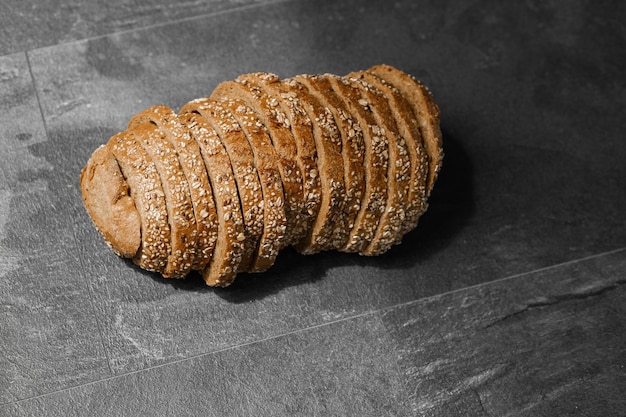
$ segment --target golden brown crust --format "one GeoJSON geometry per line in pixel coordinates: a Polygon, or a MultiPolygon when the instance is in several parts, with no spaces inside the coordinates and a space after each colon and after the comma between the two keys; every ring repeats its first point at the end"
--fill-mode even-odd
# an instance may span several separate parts
{"type": "Polygon", "coordinates": [[[282,81],[273,73],[250,73],[219,85],[210,97],[189,102],[177,113],[165,106],[153,106],[132,118],[126,130],[113,136],[106,146],[97,148],[80,174],[82,198],[95,226],[115,253],[128,257],[144,269],[161,273],[165,277],[183,277],[191,270],[199,270],[208,286],[228,286],[239,272],[259,272],[272,266],[280,250],[289,244],[306,254],[329,249],[375,256],[386,251],[417,225],[440,168],[443,156],[438,108],[427,88],[412,77],[392,67],[381,65],[342,77],[329,74],[296,76],[282,81]]]}
{"type": "Polygon", "coordinates": [[[214,100],[205,98],[196,100],[194,108],[209,122],[220,138],[228,154],[237,186],[244,225],[245,240],[242,242],[244,246],[240,270],[245,271],[251,266],[255,256],[263,230],[263,196],[257,171],[254,162],[254,155],[246,136],[236,119],[232,115],[230,111],[214,100]]]}
{"type": "Polygon", "coordinates": [[[296,249],[302,253],[309,254],[336,248],[341,238],[341,233],[335,233],[335,227],[340,221],[344,210],[346,199],[346,194],[343,170],[343,161],[341,153],[342,142],[340,133],[331,110],[320,101],[318,92],[315,87],[316,82],[313,76],[303,75],[297,75],[285,81],[285,84],[298,93],[302,98],[305,110],[312,122],[313,136],[317,150],[317,159],[321,188],[321,204],[314,222],[305,237],[295,245],[296,249]]]}
{"type": "Polygon", "coordinates": [[[329,76],[332,85],[338,95],[343,98],[349,109],[360,125],[364,136],[365,150],[365,189],[361,207],[346,245],[341,250],[347,252],[355,252],[362,253],[374,238],[379,222],[384,212],[388,196],[387,179],[389,160],[388,142],[382,129],[377,122],[368,106],[368,102],[362,98],[359,90],[350,85],[350,81],[343,77],[329,76]]]}
{"type": "Polygon", "coordinates": [[[411,76],[389,65],[377,65],[366,70],[375,74],[387,81],[397,88],[408,99],[412,106],[414,112],[414,116],[417,121],[423,138],[426,151],[429,157],[429,173],[427,183],[427,196],[430,194],[441,166],[444,155],[442,144],[442,138],[439,119],[439,110],[433,98],[431,93],[425,85],[411,76]]]}
{"type": "Polygon", "coordinates": [[[231,284],[239,270],[244,248],[243,243],[245,239],[243,219],[241,211],[237,187],[228,155],[216,132],[195,108],[194,102],[190,102],[183,107],[179,113],[199,146],[207,169],[216,204],[218,223],[218,237],[211,262],[206,269],[202,271],[202,275],[208,286],[227,286],[231,284]]]}
{"type": "Polygon", "coordinates": [[[368,102],[368,106],[378,124],[384,131],[384,135],[388,143],[388,151],[389,159],[387,180],[388,188],[388,196],[385,211],[381,217],[373,240],[362,253],[366,255],[377,255],[385,252],[398,240],[405,221],[405,210],[408,205],[408,194],[411,176],[411,162],[406,141],[399,133],[387,99],[380,90],[364,80],[360,73],[352,73],[347,76],[351,84],[360,90],[362,98],[368,102]]]}
{"type": "Polygon", "coordinates": [[[288,120],[297,149],[297,162],[303,178],[304,208],[302,215],[303,229],[308,230],[316,219],[321,203],[321,188],[318,164],[317,150],[313,136],[312,122],[297,92],[292,90],[290,86],[282,82],[277,75],[269,73],[255,73],[247,76],[248,80],[255,81],[258,86],[262,87],[269,96],[277,101],[282,111],[288,120]]]}
{"type": "Polygon", "coordinates": [[[225,99],[220,101],[222,105],[230,109],[232,115],[238,122],[246,136],[254,155],[254,161],[259,177],[263,202],[263,230],[255,257],[247,272],[263,272],[273,265],[280,250],[286,245],[285,241],[286,219],[285,215],[283,186],[278,166],[278,159],[266,128],[261,122],[255,112],[241,100],[235,99],[225,99]]]}
{"type": "Polygon", "coordinates": [[[197,229],[187,180],[181,167],[175,147],[167,140],[163,131],[149,118],[140,113],[129,122],[128,129],[133,131],[135,137],[145,150],[154,163],[159,174],[164,193],[168,220],[170,227],[170,241],[171,249],[166,267],[162,273],[165,278],[181,278],[187,275],[191,269],[196,245],[197,229]]]}
{"type": "Polygon", "coordinates": [[[117,162],[107,146],[103,145],[94,151],[81,173],[80,182],[83,202],[94,224],[103,237],[108,246],[118,255],[127,258],[133,258],[138,251],[141,243],[141,218],[130,195],[130,189],[126,180],[123,175],[117,162]]]}
{"type": "Polygon", "coordinates": [[[170,231],[165,200],[165,195],[156,166],[135,137],[133,131],[126,131],[115,135],[111,138],[108,144],[131,190],[131,195],[141,219],[141,244],[139,250],[132,259],[137,265],[146,270],[160,273],[164,271],[171,251],[170,238],[170,231]]]}
{"type": "Polygon", "coordinates": [[[190,235],[188,259],[192,262],[191,269],[196,270],[203,270],[210,261],[217,234],[217,217],[215,205],[207,173],[200,152],[198,145],[191,137],[188,130],[173,110],[165,106],[159,105],[148,108],[132,118],[130,123],[138,123],[142,121],[148,121],[156,124],[173,147],[173,151],[177,154],[191,200],[196,228],[196,232],[190,235]]]}
{"type": "Polygon", "coordinates": [[[408,194],[408,202],[405,212],[406,218],[398,239],[395,243],[399,243],[403,235],[417,226],[419,217],[427,210],[426,185],[429,168],[428,159],[420,132],[410,104],[398,89],[373,73],[362,71],[358,75],[383,92],[389,101],[390,108],[393,113],[399,133],[407,142],[407,146],[411,162],[411,179],[408,194]]]}
{"type": "Polygon", "coordinates": [[[188,163],[182,166],[189,165],[190,175],[188,176],[189,188],[195,205],[193,210],[196,214],[198,233],[198,238],[195,252],[196,256],[192,269],[199,271],[205,270],[211,262],[218,237],[219,222],[217,213],[217,209],[209,176],[199,144],[188,126],[191,121],[191,115],[176,115],[176,124],[183,126],[186,133],[180,145],[179,157],[189,152],[188,163]]]}
{"type": "Polygon", "coordinates": [[[305,202],[302,177],[300,170],[297,164],[297,148],[290,130],[289,121],[279,107],[278,102],[267,95],[264,90],[250,81],[244,75],[235,80],[224,82],[218,85],[209,98],[215,99],[226,98],[237,98],[242,100],[256,112],[262,122],[267,128],[274,147],[278,156],[279,168],[282,180],[285,197],[285,212],[287,220],[286,240],[289,245],[295,242],[305,233],[302,216],[305,202]]]}
{"type": "Polygon", "coordinates": [[[332,124],[333,140],[336,128],[336,141],[322,142],[325,153],[325,161],[320,165],[320,170],[330,174],[326,180],[331,182],[326,186],[331,193],[328,197],[330,206],[327,216],[329,216],[329,225],[332,229],[327,246],[321,249],[339,249],[345,245],[352,229],[361,204],[364,188],[364,149],[363,136],[359,125],[350,115],[342,98],[336,94],[330,82],[327,74],[312,76],[299,76],[294,78],[307,87],[310,93],[318,99],[325,112],[329,110],[331,117],[317,119],[332,124]]]}

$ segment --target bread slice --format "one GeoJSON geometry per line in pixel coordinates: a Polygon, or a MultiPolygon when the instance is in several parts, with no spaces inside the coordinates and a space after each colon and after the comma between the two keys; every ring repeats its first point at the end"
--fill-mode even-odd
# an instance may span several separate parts
{"type": "Polygon", "coordinates": [[[317,75],[315,76],[301,76],[297,77],[320,102],[323,107],[331,112],[337,128],[340,143],[328,151],[326,163],[335,165],[344,172],[340,173],[338,168],[337,175],[341,174],[340,178],[330,178],[330,181],[340,183],[334,190],[340,194],[329,198],[337,200],[336,212],[333,216],[333,228],[330,249],[342,248],[346,243],[353,227],[361,205],[365,186],[364,161],[364,141],[360,126],[349,113],[343,99],[337,95],[332,86],[327,75],[317,75]]]}
{"type": "Polygon", "coordinates": [[[287,85],[281,82],[277,75],[269,73],[255,73],[246,75],[244,77],[264,89],[268,96],[278,102],[281,110],[289,121],[291,132],[297,147],[297,162],[303,177],[304,209],[302,216],[304,229],[308,230],[312,225],[319,211],[321,200],[321,188],[317,157],[317,150],[313,136],[312,122],[302,103],[298,94],[287,85]]]}
{"type": "Polygon", "coordinates": [[[94,224],[103,237],[108,246],[119,256],[127,258],[132,258],[138,253],[141,242],[141,217],[130,194],[129,186],[108,146],[103,145],[96,149],[81,172],[80,181],[82,196],[85,206],[94,224]]]}
{"type": "Polygon", "coordinates": [[[149,108],[135,115],[130,121],[127,129],[135,131],[137,138],[157,167],[165,195],[166,207],[168,214],[168,221],[170,225],[171,251],[168,262],[163,274],[164,278],[182,278],[190,272],[195,256],[195,252],[197,237],[197,228],[187,179],[180,163],[178,153],[175,147],[167,137],[167,133],[158,125],[154,112],[149,108]]]}
{"type": "Polygon", "coordinates": [[[203,270],[210,261],[217,236],[217,214],[207,172],[197,143],[190,135],[187,129],[180,121],[176,112],[168,107],[161,105],[156,105],[145,110],[133,117],[131,123],[145,121],[154,122],[173,146],[173,151],[177,154],[187,185],[191,199],[196,227],[195,240],[192,236],[195,247],[190,240],[188,259],[192,262],[191,270],[203,270]]]}
{"type": "Polygon", "coordinates": [[[254,155],[246,136],[239,124],[228,109],[223,107],[219,102],[205,98],[194,101],[194,108],[209,122],[220,138],[229,157],[237,187],[243,218],[245,239],[240,270],[247,271],[253,262],[263,230],[263,196],[258,174],[254,162],[254,155]]]}
{"type": "Polygon", "coordinates": [[[387,97],[378,89],[364,79],[359,72],[354,72],[347,75],[352,85],[360,90],[362,96],[368,103],[368,107],[372,112],[378,124],[383,130],[388,143],[389,162],[388,169],[388,195],[385,212],[381,218],[374,239],[362,253],[366,255],[378,255],[385,252],[398,240],[405,222],[405,210],[409,203],[408,199],[412,167],[406,140],[399,134],[393,114],[387,97]]]}
{"type": "Polygon", "coordinates": [[[160,177],[165,199],[168,220],[170,227],[170,239],[171,249],[166,267],[162,273],[164,278],[181,278],[187,275],[191,269],[193,257],[189,255],[195,251],[197,229],[188,185],[181,166],[175,149],[156,124],[150,121],[141,121],[142,117],[140,114],[139,117],[130,121],[128,129],[133,131],[135,137],[145,150],[155,164],[160,177]]]}
{"type": "Polygon", "coordinates": [[[370,68],[366,71],[374,73],[394,86],[406,97],[412,105],[414,115],[418,123],[420,130],[429,159],[429,172],[426,186],[427,196],[428,197],[432,189],[441,166],[444,155],[442,144],[442,137],[440,128],[439,113],[439,109],[433,98],[432,94],[424,84],[407,74],[394,67],[387,65],[378,65],[370,68]]]}
{"type": "Polygon", "coordinates": [[[192,101],[184,106],[179,112],[179,116],[198,144],[207,170],[216,205],[218,224],[218,237],[213,253],[212,259],[207,268],[202,271],[202,275],[207,285],[224,287],[230,285],[239,271],[243,254],[245,237],[243,220],[237,188],[229,157],[217,134],[208,121],[201,116],[200,112],[196,110],[196,104],[192,101]]]}
{"type": "Polygon", "coordinates": [[[131,191],[130,195],[141,219],[141,244],[139,249],[132,259],[137,265],[146,270],[161,273],[165,270],[171,250],[170,237],[170,230],[164,192],[159,174],[156,166],[142,146],[136,139],[133,131],[126,130],[113,136],[107,144],[110,148],[131,191]]]}
{"type": "Polygon", "coordinates": [[[325,250],[333,249],[336,245],[334,241],[334,228],[339,221],[345,205],[345,185],[343,175],[343,162],[341,154],[341,137],[331,110],[320,102],[309,82],[307,75],[299,75],[283,81],[287,86],[299,96],[309,117],[312,122],[313,136],[317,150],[318,173],[320,177],[321,191],[321,204],[314,222],[303,239],[294,246],[300,252],[306,254],[316,253],[325,250]]]}
{"type": "Polygon", "coordinates": [[[343,98],[348,107],[349,111],[358,122],[363,133],[365,148],[364,166],[365,170],[365,188],[362,203],[347,242],[340,250],[346,252],[354,252],[363,253],[374,237],[380,220],[384,213],[388,196],[387,174],[389,163],[389,156],[388,143],[383,130],[378,124],[369,107],[369,103],[361,97],[360,91],[350,85],[350,81],[343,77],[328,75],[329,80],[336,93],[343,98]]]}
{"type": "Polygon", "coordinates": [[[306,230],[302,215],[305,203],[302,175],[297,163],[297,147],[291,132],[289,120],[279,106],[278,102],[267,94],[262,88],[247,80],[244,75],[235,80],[223,82],[216,87],[210,97],[214,99],[227,98],[236,98],[242,100],[257,113],[260,120],[267,128],[274,147],[278,156],[279,168],[282,180],[285,197],[285,211],[287,222],[286,234],[285,238],[288,244],[292,244],[299,240],[306,230]]]}
{"type": "Polygon", "coordinates": [[[399,90],[375,74],[365,71],[361,71],[357,75],[383,92],[388,100],[400,134],[406,141],[411,163],[411,178],[408,197],[408,204],[405,210],[405,221],[396,243],[400,243],[401,237],[417,226],[419,217],[427,210],[426,186],[429,168],[428,159],[418,125],[408,100],[401,94],[399,90]]]}
{"type": "Polygon", "coordinates": [[[235,99],[224,99],[219,102],[231,111],[232,116],[236,119],[246,136],[253,152],[254,162],[258,173],[261,186],[263,209],[263,229],[255,258],[247,271],[252,272],[263,272],[273,265],[279,252],[285,245],[286,219],[285,215],[283,186],[278,166],[278,158],[266,128],[259,119],[257,114],[241,100],[235,99]]]}

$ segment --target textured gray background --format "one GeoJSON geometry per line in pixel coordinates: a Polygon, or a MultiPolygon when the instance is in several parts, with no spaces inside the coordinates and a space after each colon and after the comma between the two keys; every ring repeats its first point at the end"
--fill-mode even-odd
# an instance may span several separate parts
{"type": "Polygon", "coordinates": [[[0,416],[256,415],[453,416],[625,416],[626,402],[626,151],[623,116],[626,105],[626,12],[624,2],[558,1],[295,1],[212,0],[191,2],[141,1],[7,1],[0,8],[0,416]],[[229,289],[207,289],[197,275],[175,283],[144,272],[111,253],[91,225],[80,198],[78,175],[92,151],[124,126],[133,114],[155,103],[178,108],[191,99],[207,95],[219,82],[249,71],[272,71],[282,76],[321,72],[346,73],[380,63],[392,64],[420,78],[431,88],[441,108],[446,158],[427,213],[400,246],[375,259],[331,252],[305,257],[286,249],[269,273],[241,276],[229,289]]]}

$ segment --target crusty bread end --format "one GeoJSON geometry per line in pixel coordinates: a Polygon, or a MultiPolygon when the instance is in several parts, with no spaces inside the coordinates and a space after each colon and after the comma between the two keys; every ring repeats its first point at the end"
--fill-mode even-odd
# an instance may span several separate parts
{"type": "Polygon", "coordinates": [[[81,173],[80,182],[84,204],[96,227],[103,236],[106,242],[117,255],[131,259],[138,252],[141,240],[141,219],[130,194],[130,189],[120,170],[118,163],[109,150],[107,146],[103,145],[94,152],[81,173]]]}

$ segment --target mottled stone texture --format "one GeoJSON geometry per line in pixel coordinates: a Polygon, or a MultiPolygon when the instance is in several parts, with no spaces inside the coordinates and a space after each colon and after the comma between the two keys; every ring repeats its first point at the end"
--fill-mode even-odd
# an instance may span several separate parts
{"type": "Polygon", "coordinates": [[[175,2],[163,0],[111,0],[106,2],[94,0],[65,0],[33,1],[3,0],[0,10],[0,55],[27,50],[98,36],[120,31],[132,30],[177,20],[192,19],[204,15],[218,14],[229,9],[239,8],[260,3],[271,3],[266,0],[204,0],[175,2]]]}
{"type": "Polygon", "coordinates": [[[8,2],[0,8],[0,415],[477,415],[617,415],[625,408],[625,344],[626,150],[623,139],[623,110],[625,106],[626,12],[623,2],[559,1],[540,2],[456,1],[291,1],[273,2],[219,1],[158,4],[154,2],[8,2]],[[111,253],[91,224],[80,199],[78,176],[90,153],[126,124],[133,114],[155,103],[178,108],[191,99],[207,95],[219,82],[249,71],[273,71],[284,77],[303,72],[346,73],[380,63],[392,64],[420,78],[431,88],[441,109],[446,157],[427,212],[417,229],[384,256],[369,258],[331,252],[305,257],[286,249],[267,274],[243,274],[231,288],[207,289],[196,274],[183,281],[168,281],[144,272],[111,253]]]}
{"type": "MultiPolygon", "coordinates": [[[[47,162],[46,155],[51,143],[47,140],[25,55],[17,54],[0,58],[0,183],[0,404],[86,382],[110,375],[87,284],[77,255],[77,248],[73,232],[74,220],[81,201],[70,184],[76,180],[67,177],[59,167],[47,162]]],[[[72,145],[68,143],[63,147],[67,149],[72,145]]]]}
{"type": "Polygon", "coordinates": [[[626,304],[626,250],[616,253],[462,291],[435,297],[386,312],[382,317],[398,346],[399,361],[415,415],[475,416],[491,416],[622,415],[626,401],[623,394],[626,387],[626,304]]]}
{"type": "Polygon", "coordinates": [[[195,358],[172,366],[160,367],[139,373],[127,375],[15,405],[12,411],[17,415],[47,415],[80,416],[85,409],[98,416],[151,415],[175,416],[182,415],[225,416],[258,415],[263,416],[305,416],[316,415],[407,416],[411,414],[405,400],[406,396],[395,366],[395,356],[388,354],[392,346],[378,317],[370,316],[308,330],[206,356],[195,358]]]}

